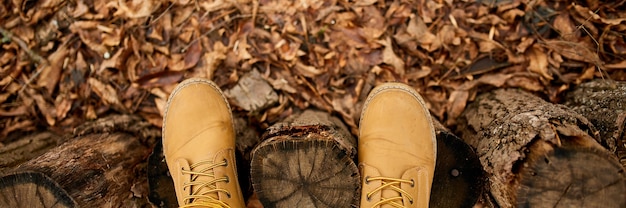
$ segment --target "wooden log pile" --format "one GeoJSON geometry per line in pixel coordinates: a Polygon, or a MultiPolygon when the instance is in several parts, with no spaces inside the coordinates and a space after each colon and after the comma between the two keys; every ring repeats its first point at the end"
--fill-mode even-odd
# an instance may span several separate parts
{"type": "Polygon", "coordinates": [[[151,125],[134,116],[125,116],[121,115],[104,118],[77,128],[74,137],[41,155],[4,172],[10,173],[0,179],[0,195],[5,196],[0,198],[0,207],[41,207],[71,207],[75,206],[86,207],[124,207],[143,206],[147,205],[147,179],[145,175],[145,163],[160,132],[148,127],[151,125]]]}
{"type": "MultiPolygon", "coordinates": [[[[147,124],[131,116],[112,116],[78,128],[75,135],[67,136],[67,142],[49,150],[44,154],[5,171],[12,174],[6,175],[0,179],[2,190],[8,193],[19,193],[33,186],[39,187],[38,195],[19,194],[26,197],[2,202],[9,207],[19,204],[31,206],[25,201],[36,202],[40,199],[48,199],[40,204],[51,203],[61,207],[88,206],[117,206],[146,205],[147,179],[150,185],[149,192],[150,203],[159,207],[176,207],[173,185],[166,166],[163,162],[161,147],[155,140],[159,132],[153,128],[145,128],[147,124]],[[147,171],[143,169],[152,145],[154,149],[148,160],[147,171]]],[[[251,169],[245,165],[256,164],[250,160],[255,157],[260,161],[269,158],[276,164],[284,167],[269,167],[275,170],[286,170],[308,164],[302,160],[321,161],[326,165],[318,173],[326,174],[332,165],[342,174],[332,174],[333,181],[325,185],[340,187],[339,191],[351,197],[341,197],[323,192],[321,197],[331,200],[342,200],[350,206],[358,206],[354,200],[358,198],[360,181],[356,167],[356,140],[347,131],[341,121],[327,113],[315,111],[306,111],[267,129],[263,144],[258,145],[259,138],[255,130],[242,118],[235,118],[237,135],[238,165],[243,189],[246,196],[251,195],[248,172],[252,173],[252,178],[260,198],[266,206],[274,204],[280,207],[277,202],[272,202],[267,199],[290,190],[274,184],[271,177],[262,175],[267,169],[251,169]],[[303,143],[312,142],[320,145],[302,145],[300,151],[292,151],[295,147],[280,142],[291,143],[296,139],[301,139],[303,143]],[[342,162],[334,161],[332,157],[319,159],[319,156],[328,156],[333,155],[342,162]],[[272,188],[278,192],[262,191],[258,190],[272,188]],[[347,145],[341,150],[338,145],[347,145]],[[294,164],[292,160],[301,160],[294,164]]],[[[431,202],[431,207],[467,207],[473,205],[482,191],[482,171],[474,151],[443,126],[437,123],[437,135],[439,149],[431,202]]],[[[287,178],[300,175],[297,172],[287,172],[283,177],[287,178]]],[[[283,207],[288,206],[293,202],[282,202],[283,207]]],[[[323,191],[326,187],[318,189],[323,191]]]]}
{"type": "Polygon", "coordinates": [[[458,129],[466,142],[475,148],[488,178],[488,190],[486,194],[486,202],[493,207],[626,207],[626,178],[624,170],[613,155],[602,146],[602,140],[596,128],[586,118],[562,105],[549,103],[536,96],[518,89],[502,89],[480,95],[465,110],[461,116],[458,129]]]}
{"type": "MultiPolygon", "coordinates": [[[[607,84],[583,84],[567,95],[565,105],[549,103],[536,96],[518,89],[501,89],[479,95],[464,111],[455,130],[459,137],[437,122],[436,127],[438,152],[430,203],[430,207],[473,207],[477,201],[488,207],[626,207],[626,174],[617,157],[623,158],[624,120],[624,83],[607,84]]],[[[158,143],[160,131],[138,117],[119,115],[105,118],[78,127],[73,135],[61,136],[47,132],[31,135],[0,148],[0,155],[9,155],[0,159],[0,196],[0,207],[65,207],[108,206],[117,207],[140,206],[176,207],[174,190],[158,143]]],[[[267,128],[261,137],[255,127],[243,117],[235,115],[238,169],[242,189],[246,198],[257,198],[265,207],[326,207],[330,204],[339,207],[358,207],[360,180],[356,162],[357,138],[350,133],[342,121],[326,112],[308,110],[296,112],[290,117],[267,128]]]]}

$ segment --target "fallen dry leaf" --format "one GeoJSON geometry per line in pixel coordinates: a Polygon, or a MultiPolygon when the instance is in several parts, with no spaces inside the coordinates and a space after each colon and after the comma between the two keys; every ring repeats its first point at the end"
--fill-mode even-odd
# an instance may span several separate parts
{"type": "Polygon", "coordinates": [[[306,77],[312,78],[323,73],[323,71],[312,66],[307,66],[299,62],[297,62],[294,67],[298,73],[306,77]]]}
{"type": "Polygon", "coordinates": [[[161,1],[155,0],[132,0],[128,1],[124,0],[118,0],[116,5],[118,10],[112,15],[127,18],[140,18],[150,16],[160,5],[161,1]]]}
{"type": "Polygon", "coordinates": [[[87,81],[94,93],[96,93],[104,102],[106,104],[118,106],[121,106],[121,103],[118,98],[117,92],[112,86],[108,85],[107,85],[98,80],[94,78],[89,78],[87,81]]]}
{"type": "Polygon", "coordinates": [[[411,15],[411,17],[407,29],[408,34],[412,36],[414,40],[420,43],[420,46],[430,52],[438,49],[441,45],[439,38],[435,35],[429,31],[421,17],[415,15],[411,15]]]}
{"type": "Polygon", "coordinates": [[[57,96],[55,102],[56,118],[58,118],[60,120],[64,119],[71,108],[72,105],[72,101],[66,96],[64,95],[60,95],[62,96],[57,96]]]}
{"type": "MultiPolygon", "coordinates": [[[[456,118],[461,115],[461,114],[465,108],[465,105],[466,107],[469,96],[469,92],[465,90],[455,90],[450,94],[448,102],[448,106],[447,113],[448,111],[448,116],[452,118],[456,118]]],[[[451,125],[454,124],[455,119],[452,119],[448,120],[447,125],[451,125]]]]}
{"type": "Polygon", "coordinates": [[[202,49],[200,43],[196,42],[191,44],[189,48],[186,50],[184,54],[172,54],[175,59],[170,59],[172,60],[168,65],[169,70],[176,71],[183,71],[191,68],[195,66],[198,62],[200,58],[202,53],[202,49]]]}
{"type": "Polygon", "coordinates": [[[38,86],[45,87],[50,94],[55,89],[60,78],[62,73],[66,58],[68,55],[68,51],[67,46],[64,44],[60,47],[53,53],[48,57],[48,65],[44,65],[40,76],[37,82],[38,86]]]}
{"type": "Polygon", "coordinates": [[[599,21],[608,25],[618,25],[622,24],[622,22],[626,21],[626,17],[618,18],[608,18],[602,17],[595,12],[586,7],[580,5],[574,4],[574,9],[581,15],[586,18],[590,18],[594,20],[599,21]]]}
{"type": "Polygon", "coordinates": [[[35,102],[36,105],[39,110],[44,116],[48,125],[53,126],[56,124],[56,109],[44,99],[41,95],[37,94],[32,90],[28,90],[28,94],[32,97],[35,102]]]}
{"type": "Polygon", "coordinates": [[[562,56],[573,60],[586,62],[598,65],[602,65],[600,59],[596,53],[595,48],[590,46],[591,45],[575,42],[556,40],[550,40],[544,42],[547,48],[553,50],[557,53],[561,54],[562,56]]]}
{"type": "Polygon", "coordinates": [[[214,73],[217,68],[226,57],[226,55],[228,48],[221,43],[222,42],[217,42],[213,45],[213,49],[211,52],[205,53],[203,57],[204,65],[204,71],[205,75],[204,77],[208,79],[212,79],[214,77],[214,73]]]}
{"type": "Polygon", "coordinates": [[[566,41],[577,41],[581,34],[581,32],[575,25],[571,19],[568,13],[561,13],[554,19],[554,23],[553,23],[555,28],[562,38],[566,41]]]}
{"type": "Polygon", "coordinates": [[[531,71],[536,73],[542,76],[546,79],[548,80],[552,80],[553,79],[548,69],[548,58],[547,54],[542,51],[542,49],[536,46],[532,46],[526,53],[528,57],[529,61],[529,65],[528,69],[531,71]]]}
{"type": "Polygon", "coordinates": [[[605,68],[611,70],[622,69],[626,69],[626,61],[620,61],[622,62],[611,64],[607,64],[606,63],[605,68]]]}
{"type": "Polygon", "coordinates": [[[390,38],[386,38],[384,41],[380,41],[378,42],[386,47],[383,51],[383,62],[390,65],[394,67],[394,71],[399,75],[404,75],[405,73],[405,65],[404,61],[395,54],[392,47],[390,38]]]}

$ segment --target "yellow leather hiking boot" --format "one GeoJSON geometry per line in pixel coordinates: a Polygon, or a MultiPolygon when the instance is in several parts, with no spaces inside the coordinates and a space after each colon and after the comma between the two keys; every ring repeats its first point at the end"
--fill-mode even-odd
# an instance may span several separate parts
{"type": "Polygon", "coordinates": [[[177,198],[180,207],[229,207],[240,208],[245,206],[237,178],[235,158],[235,134],[230,107],[221,90],[213,82],[203,79],[194,78],[186,80],[178,85],[170,96],[166,108],[163,123],[162,135],[163,141],[163,150],[170,173],[173,179],[177,198]]]}
{"type": "Polygon", "coordinates": [[[428,207],[436,157],[436,137],[430,114],[423,100],[417,92],[409,86],[399,83],[386,83],[373,89],[365,102],[359,125],[358,157],[362,180],[362,186],[360,208],[381,207],[428,207]]]}

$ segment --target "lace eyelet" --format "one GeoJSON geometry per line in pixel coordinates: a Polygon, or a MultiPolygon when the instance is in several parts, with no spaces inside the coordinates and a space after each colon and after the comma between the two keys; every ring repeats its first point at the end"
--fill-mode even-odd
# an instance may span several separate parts
{"type": "Polygon", "coordinates": [[[225,164],[224,165],[224,166],[228,166],[228,160],[225,159],[223,160],[225,164]]]}
{"type": "Polygon", "coordinates": [[[371,201],[371,197],[370,196],[366,196],[366,199],[368,202],[371,201]]]}
{"type": "Polygon", "coordinates": [[[229,179],[229,177],[227,176],[225,176],[225,180],[227,180],[224,182],[229,183],[230,182],[229,179]]]}
{"type": "Polygon", "coordinates": [[[369,178],[371,177],[367,176],[366,176],[364,180],[365,180],[365,184],[369,184],[369,178]]]}
{"type": "Polygon", "coordinates": [[[414,187],[415,186],[415,182],[414,179],[411,179],[411,187],[414,187]]]}
{"type": "Polygon", "coordinates": [[[227,197],[230,198],[231,198],[231,194],[228,192],[226,192],[227,197]]]}
{"type": "Polygon", "coordinates": [[[415,202],[413,200],[409,200],[410,204],[413,204],[415,202]]]}

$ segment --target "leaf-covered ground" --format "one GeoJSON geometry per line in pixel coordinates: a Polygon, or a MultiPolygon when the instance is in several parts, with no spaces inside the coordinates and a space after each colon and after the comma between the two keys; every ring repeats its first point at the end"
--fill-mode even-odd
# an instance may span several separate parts
{"type": "Polygon", "coordinates": [[[12,136],[43,129],[65,132],[86,121],[114,113],[138,114],[156,126],[160,126],[164,104],[169,94],[178,82],[188,77],[205,77],[213,80],[225,90],[232,88],[243,75],[256,69],[278,94],[278,103],[260,111],[248,113],[265,127],[289,115],[293,110],[313,107],[336,113],[354,130],[362,101],[372,87],[381,82],[396,81],[410,84],[424,96],[432,113],[451,127],[455,124],[455,119],[479,92],[494,88],[515,87],[534,92],[553,102],[559,102],[561,94],[579,83],[595,78],[626,80],[626,1],[576,0],[543,1],[539,0],[373,0],[354,1],[330,0],[219,0],[212,1],[169,0],[3,0],[0,5],[0,31],[2,35],[0,54],[0,143],[10,141],[12,136]]]}

